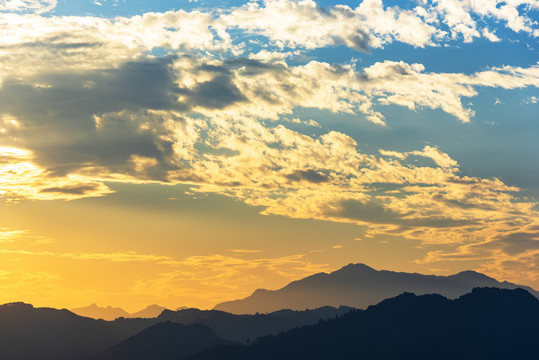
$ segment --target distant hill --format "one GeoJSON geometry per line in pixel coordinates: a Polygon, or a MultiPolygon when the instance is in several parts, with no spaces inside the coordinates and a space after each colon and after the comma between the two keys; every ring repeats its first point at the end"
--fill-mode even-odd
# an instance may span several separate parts
{"type": "Polygon", "coordinates": [[[539,359],[539,300],[523,289],[477,288],[453,301],[439,295],[417,295],[406,293],[382,302],[365,310],[356,310],[339,318],[300,328],[296,328],[284,333],[259,339],[252,346],[228,345],[219,345],[193,356],[190,360],[245,360],[249,359],[266,360],[272,359],[287,360],[307,359],[312,360],[345,359],[454,360],[504,360],[508,359],[531,360],[539,359]]]}
{"type": "Polygon", "coordinates": [[[119,317],[129,317],[129,313],[122,309],[118,307],[113,307],[109,306],[105,307],[100,307],[94,303],[86,307],[82,307],[78,308],[70,309],[70,311],[78,315],[92,318],[94,319],[113,320],[119,317]]]}
{"type": "Polygon", "coordinates": [[[124,317],[135,318],[155,318],[159,316],[166,308],[158,305],[153,304],[155,305],[150,305],[143,309],[137,312],[129,314],[124,317]]]}
{"type": "Polygon", "coordinates": [[[108,325],[106,321],[87,318],[79,316],[67,310],[60,310],[48,308],[35,308],[31,305],[20,303],[0,305],[0,359],[32,360],[71,360],[82,359],[100,349],[104,349],[134,333],[125,333],[108,325]]]}
{"type": "Polygon", "coordinates": [[[494,287],[511,289],[524,288],[538,298],[539,293],[531,288],[507,282],[500,282],[483,274],[472,271],[466,271],[450,276],[425,275],[414,273],[395,272],[382,270],[378,271],[363,264],[350,264],[332,273],[319,273],[291,283],[278,290],[269,290],[259,289],[247,298],[220,303],[213,308],[235,314],[247,314],[272,312],[281,309],[290,309],[299,310],[329,306],[338,307],[342,305],[358,308],[365,308],[370,305],[376,304],[384,299],[396,296],[404,292],[411,292],[419,295],[436,293],[452,299],[469,292],[475,287],[494,287]]]}
{"type": "Polygon", "coordinates": [[[208,327],[200,324],[190,325],[168,322],[163,322],[148,328],[99,354],[91,357],[87,360],[147,360],[151,359],[168,360],[177,360],[197,353],[214,345],[227,342],[219,338],[215,332],[208,327]]]}
{"type": "Polygon", "coordinates": [[[158,305],[150,305],[143,309],[137,312],[133,313],[129,313],[121,308],[108,306],[106,307],[101,307],[95,304],[88,305],[90,306],[71,309],[70,311],[78,315],[88,317],[95,319],[101,319],[111,321],[121,317],[128,318],[154,318],[158,316],[166,308],[158,305]]]}
{"type": "Polygon", "coordinates": [[[317,309],[303,311],[281,310],[267,314],[243,315],[237,315],[215,310],[206,310],[190,309],[180,310],[175,312],[166,310],[156,319],[159,321],[172,321],[188,325],[197,323],[206,325],[213,329],[219,337],[228,340],[238,342],[246,342],[265,335],[273,334],[296,327],[305,325],[314,324],[320,320],[324,320],[342,315],[352,310],[352,308],[346,307],[335,308],[331,307],[325,307],[317,309]]]}
{"type": "Polygon", "coordinates": [[[280,311],[274,314],[256,315],[235,315],[217,311],[205,311],[193,309],[175,311],[165,310],[156,318],[119,318],[113,321],[98,320],[77,315],[67,310],[60,310],[48,308],[35,308],[31,305],[22,303],[0,304],[0,359],[12,360],[81,360],[106,349],[150,327],[163,322],[170,321],[187,325],[202,323],[214,328],[219,337],[228,340],[241,341],[286,330],[298,326],[315,323],[321,319],[328,319],[351,310],[346,308],[337,309],[325,308],[303,312],[291,311],[280,311]]]}

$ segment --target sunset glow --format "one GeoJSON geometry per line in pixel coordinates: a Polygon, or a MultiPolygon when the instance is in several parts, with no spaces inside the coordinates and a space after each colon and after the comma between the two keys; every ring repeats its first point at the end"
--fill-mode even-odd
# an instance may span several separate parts
{"type": "Polygon", "coordinates": [[[245,297],[258,288],[275,289],[314,273],[334,271],[349,263],[364,263],[377,269],[447,275],[470,269],[504,280],[539,288],[539,57],[539,2],[532,0],[418,0],[403,2],[384,0],[343,1],[315,0],[216,1],[200,0],[52,0],[0,1],[0,303],[18,301],[59,308],[83,307],[92,303],[117,306],[133,312],[153,303],[174,309],[183,306],[210,308],[220,302],[245,297]]]}

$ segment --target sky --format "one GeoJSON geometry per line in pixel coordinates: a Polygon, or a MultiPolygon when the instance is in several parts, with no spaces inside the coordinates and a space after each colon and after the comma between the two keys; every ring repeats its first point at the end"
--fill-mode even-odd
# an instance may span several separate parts
{"type": "Polygon", "coordinates": [[[23,301],[39,306],[71,308],[97,303],[135,311],[154,303],[171,308],[182,306],[209,308],[222,301],[246,297],[257,288],[276,289],[312,273],[333,271],[349,263],[364,263],[377,269],[447,275],[470,269],[504,280],[539,288],[539,56],[539,2],[532,0],[375,0],[353,1],[270,0],[262,1],[220,0],[0,0],[0,303],[23,301]]]}

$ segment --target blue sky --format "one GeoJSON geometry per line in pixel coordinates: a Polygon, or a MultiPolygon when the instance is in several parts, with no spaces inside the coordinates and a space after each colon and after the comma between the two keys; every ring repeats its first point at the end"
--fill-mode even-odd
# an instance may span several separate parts
{"type": "Polygon", "coordinates": [[[312,272],[333,270],[351,262],[364,262],[377,268],[445,274],[471,268],[498,278],[539,287],[539,217],[538,64],[539,6],[532,0],[491,1],[421,0],[404,2],[373,0],[340,2],[280,0],[254,1],[0,1],[0,26],[4,37],[0,52],[0,212],[0,255],[11,261],[0,267],[0,289],[7,294],[20,294],[53,305],[63,299],[74,306],[83,306],[80,294],[104,303],[121,305],[130,296],[133,307],[149,302],[201,306],[245,295],[258,287],[274,288],[312,272]],[[105,286],[76,273],[90,268],[99,273],[112,271],[123,274],[105,286]],[[44,287],[31,292],[23,280],[37,278],[44,287]],[[211,290],[193,296],[203,285],[211,290]]]}

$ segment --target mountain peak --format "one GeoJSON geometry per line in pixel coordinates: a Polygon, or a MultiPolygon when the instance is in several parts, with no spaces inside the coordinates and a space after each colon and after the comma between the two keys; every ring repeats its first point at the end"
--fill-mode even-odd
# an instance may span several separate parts
{"type": "Polygon", "coordinates": [[[471,270],[466,270],[450,276],[451,277],[463,279],[476,280],[494,280],[494,279],[484,274],[471,270]]]}
{"type": "Polygon", "coordinates": [[[155,318],[159,316],[166,308],[159,305],[154,304],[150,305],[149,305],[145,308],[137,312],[127,315],[127,317],[136,318],[155,318]]]}
{"type": "Polygon", "coordinates": [[[0,308],[9,308],[14,309],[12,308],[28,309],[32,309],[34,308],[33,305],[22,302],[11,302],[13,303],[8,303],[1,305],[0,304],[0,308]]]}
{"type": "Polygon", "coordinates": [[[345,271],[378,271],[362,263],[348,263],[350,264],[344,266],[340,269],[334,272],[345,271]]]}
{"type": "MultiPolygon", "coordinates": [[[[280,289],[271,291],[259,289],[247,298],[223,303],[216,305],[214,309],[240,314],[251,313],[265,313],[282,309],[303,310],[309,308],[318,308],[326,305],[337,307],[342,305],[358,308],[364,308],[377,303],[384,299],[394,297],[405,292],[413,293],[417,295],[432,294],[439,294],[450,299],[455,299],[470,291],[475,287],[488,287],[513,288],[522,286],[509,283],[501,283],[494,279],[475,271],[464,271],[457,274],[448,276],[426,275],[415,273],[398,272],[374,269],[362,263],[351,263],[331,273],[318,273],[292,282],[280,289]]],[[[539,293],[528,287],[525,288],[539,298],[539,293]]]]}
{"type": "Polygon", "coordinates": [[[90,305],[85,307],[71,309],[70,311],[76,314],[81,316],[88,317],[96,319],[113,320],[119,317],[125,317],[129,315],[126,311],[118,307],[114,307],[110,306],[102,307],[94,303],[90,305]]]}

